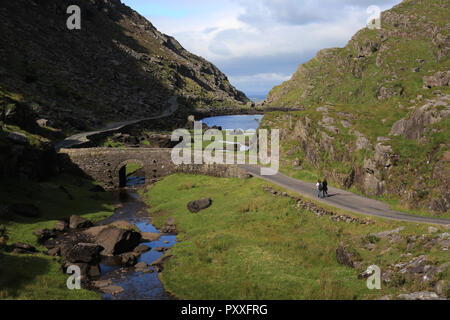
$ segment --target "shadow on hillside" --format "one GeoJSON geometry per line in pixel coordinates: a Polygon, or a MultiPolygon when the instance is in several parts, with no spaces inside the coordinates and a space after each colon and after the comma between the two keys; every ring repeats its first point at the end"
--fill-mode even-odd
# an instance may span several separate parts
{"type": "Polygon", "coordinates": [[[25,236],[30,238],[33,231],[44,227],[52,229],[54,225],[49,225],[41,224],[48,221],[61,220],[69,221],[70,216],[75,215],[84,216],[92,220],[100,220],[112,213],[112,205],[115,200],[113,194],[106,191],[91,178],[74,165],[73,170],[68,170],[44,181],[39,182],[27,180],[13,179],[4,179],[4,183],[0,184],[0,197],[2,200],[0,204],[9,208],[6,213],[0,214],[0,223],[4,223],[8,227],[13,228],[25,236]],[[39,217],[25,217],[12,210],[15,204],[33,205],[39,209],[39,217]]]}
{"type": "Polygon", "coordinates": [[[19,256],[7,254],[0,252],[0,299],[12,299],[17,298],[20,293],[29,285],[33,283],[39,276],[46,274],[50,271],[50,266],[49,261],[41,257],[26,255],[19,256]]]}
{"type": "MultiPolygon", "coordinates": [[[[118,1],[97,1],[81,0],[77,2],[81,9],[82,30],[69,30],[66,26],[66,21],[70,15],[66,13],[67,8],[73,4],[71,0],[49,1],[40,1],[39,5],[29,5],[28,0],[7,1],[0,12],[0,24],[9,27],[1,29],[0,46],[5,49],[5,66],[8,77],[1,77],[0,85],[4,91],[22,97],[18,100],[34,103],[34,107],[47,109],[47,113],[54,113],[59,128],[83,131],[103,120],[114,117],[131,118],[138,108],[141,113],[149,116],[160,112],[168,106],[151,94],[156,92],[167,98],[172,95],[173,90],[157,79],[153,72],[145,72],[142,64],[147,59],[152,47],[145,47],[135,38],[128,35],[129,31],[118,23],[124,17],[136,19],[133,11],[118,1]],[[139,107],[134,105],[122,108],[132,100],[128,97],[138,96],[145,92],[146,105],[139,107]],[[87,110],[99,117],[93,119],[82,110],[87,110]],[[115,100],[109,98],[120,91],[115,100]]],[[[135,33],[138,37],[146,31],[140,30],[135,33]]],[[[147,29],[142,19],[142,28],[147,29]]],[[[155,41],[149,34],[145,36],[155,41]]],[[[167,42],[162,46],[170,46],[167,42]]]]}

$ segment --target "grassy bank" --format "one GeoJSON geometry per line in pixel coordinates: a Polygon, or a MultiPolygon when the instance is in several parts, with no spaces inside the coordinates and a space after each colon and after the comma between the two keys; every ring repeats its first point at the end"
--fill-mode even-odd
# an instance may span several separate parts
{"type": "MultiPolygon", "coordinates": [[[[14,180],[2,181],[0,188],[0,196],[2,207],[0,211],[0,225],[6,228],[9,244],[17,242],[24,242],[34,246],[41,251],[47,251],[36,242],[36,238],[33,234],[34,230],[44,228],[52,228],[58,220],[68,218],[74,214],[96,221],[106,218],[113,213],[113,208],[110,204],[113,198],[107,193],[97,193],[90,190],[96,185],[88,180],[68,175],[63,175],[42,183],[14,180]],[[7,204],[22,203],[33,204],[41,210],[41,218],[25,218],[17,216],[5,209],[7,204]]],[[[0,252],[0,299],[68,299],[72,300],[83,299],[101,299],[100,294],[84,290],[67,290],[66,283],[68,275],[63,274],[57,259],[43,254],[27,255],[19,255],[0,252]]]]}
{"type": "MultiPolygon", "coordinates": [[[[295,201],[289,198],[275,197],[263,190],[262,186],[267,183],[257,179],[240,180],[178,174],[166,178],[147,190],[143,196],[150,205],[154,223],[160,228],[169,217],[174,217],[179,230],[178,243],[170,252],[175,257],[167,263],[161,278],[167,290],[183,299],[373,299],[387,294],[405,292],[415,289],[413,284],[406,283],[403,287],[383,287],[381,291],[369,291],[364,282],[357,279],[358,271],[338,264],[335,252],[340,241],[352,243],[365,262],[364,268],[377,263],[381,268],[401,260],[401,254],[406,253],[405,244],[391,244],[384,240],[377,244],[377,252],[368,252],[359,248],[368,234],[392,229],[402,226],[406,227],[402,234],[425,234],[429,226],[372,219],[377,223],[370,225],[360,225],[333,222],[330,218],[318,218],[311,213],[294,208],[295,201]],[[210,196],[213,200],[213,206],[197,214],[190,214],[186,208],[187,202],[210,196]]],[[[444,251],[419,249],[412,254],[426,254],[436,262],[449,261],[444,251]]]]}

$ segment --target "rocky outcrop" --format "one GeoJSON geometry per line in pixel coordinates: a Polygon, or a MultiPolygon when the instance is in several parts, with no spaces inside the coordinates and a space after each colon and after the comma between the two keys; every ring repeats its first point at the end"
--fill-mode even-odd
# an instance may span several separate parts
{"type": "Polygon", "coordinates": [[[342,243],[341,242],[339,246],[336,250],[336,258],[338,262],[339,263],[346,266],[357,269],[361,267],[361,263],[362,259],[358,253],[354,250],[353,250],[348,246],[347,246],[342,243]]]}
{"type": "Polygon", "coordinates": [[[417,140],[421,138],[425,132],[427,126],[436,123],[438,123],[447,118],[450,114],[450,107],[447,102],[450,101],[450,95],[444,95],[438,99],[432,100],[421,107],[415,110],[409,118],[405,118],[398,121],[393,126],[390,134],[396,136],[400,135],[409,140],[417,140]]]}
{"type": "Polygon", "coordinates": [[[426,76],[423,78],[424,86],[428,88],[439,87],[448,86],[450,82],[450,71],[444,71],[442,72],[438,72],[431,76],[426,76]]]}

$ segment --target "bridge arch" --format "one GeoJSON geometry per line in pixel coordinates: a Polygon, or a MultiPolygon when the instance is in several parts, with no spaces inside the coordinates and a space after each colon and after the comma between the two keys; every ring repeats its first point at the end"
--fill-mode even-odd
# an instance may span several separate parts
{"type": "Polygon", "coordinates": [[[122,188],[126,186],[127,179],[126,172],[126,166],[131,163],[136,163],[140,165],[145,174],[145,178],[147,178],[148,172],[147,174],[146,166],[144,162],[138,159],[129,159],[121,162],[117,165],[114,171],[114,175],[119,178],[119,187],[122,188]]]}

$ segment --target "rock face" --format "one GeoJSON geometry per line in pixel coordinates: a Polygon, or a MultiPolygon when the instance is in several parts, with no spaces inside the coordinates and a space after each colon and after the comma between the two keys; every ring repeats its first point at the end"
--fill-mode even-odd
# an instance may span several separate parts
{"type": "Polygon", "coordinates": [[[394,124],[391,131],[391,135],[398,136],[400,135],[409,140],[419,140],[423,135],[427,126],[440,122],[447,118],[450,114],[450,106],[447,104],[450,99],[450,95],[445,95],[440,99],[430,102],[415,110],[411,117],[400,120],[394,124]]]}
{"type": "Polygon", "coordinates": [[[187,206],[188,210],[192,213],[197,213],[201,211],[202,210],[209,208],[212,204],[212,200],[209,198],[205,198],[203,199],[202,199],[190,202],[187,206]]]}
{"type": "Polygon", "coordinates": [[[407,0],[382,13],[383,28],[379,30],[363,29],[356,33],[345,47],[321,50],[314,59],[300,66],[291,79],[273,88],[267,98],[267,104],[273,107],[297,108],[302,110],[301,114],[294,112],[280,114],[266,114],[261,126],[280,130],[282,166],[295,170],[294,159],[298,158],[304,168],[309,166],[343,188],[354,187],[368,196],[389,196],[400,200],[401,205],[410,209],[425,209],[437,215],[445,214],[449,208],[450,195],[447,186],[450,182],[450,162],[443,156],[450,147],[448,140],[448,116],[450,112],[448,89],[450,73],[448,66],[450,37],[448,36],[446,19],[437,17],[440,13],[448,10],[447,4],[434,0],[429,0],[426,9],[420,0],[407,0]],[[415,43],[425,49],[419,50],[411,44],[415,43]]]}

